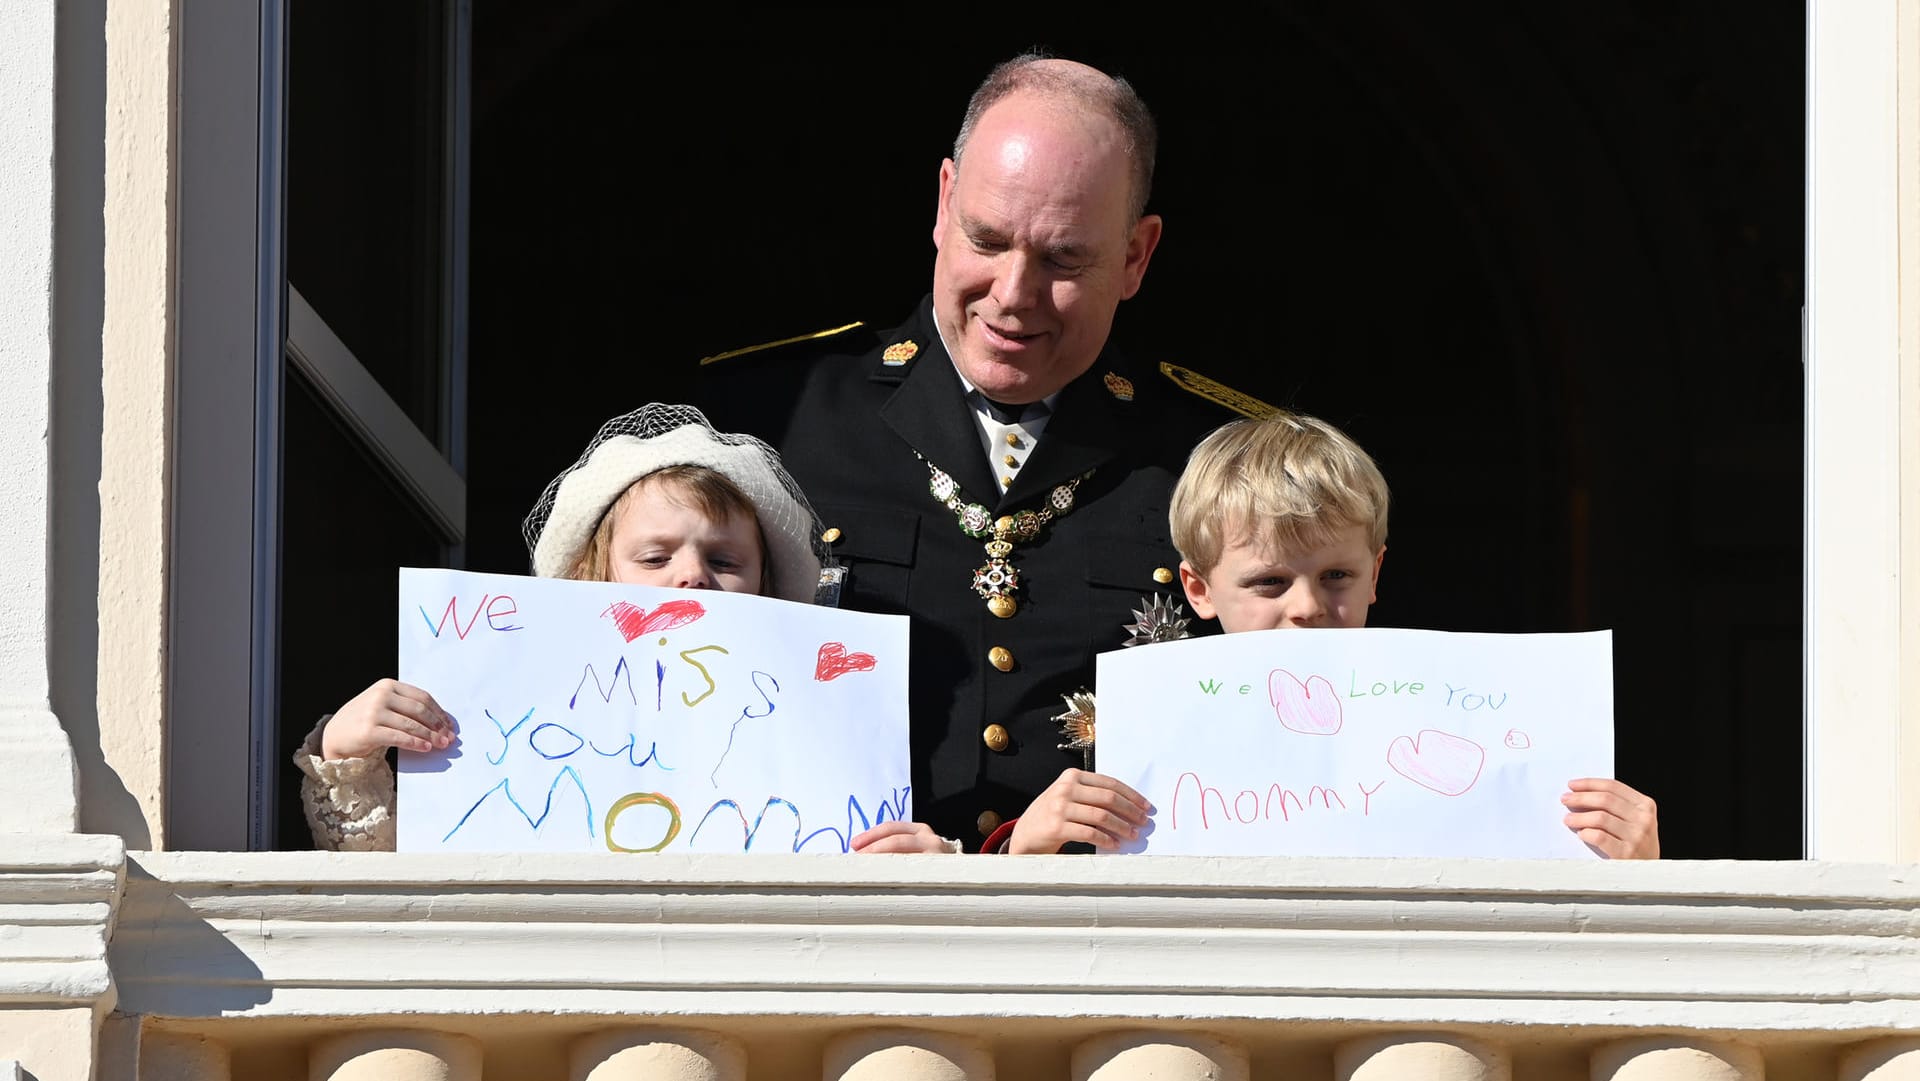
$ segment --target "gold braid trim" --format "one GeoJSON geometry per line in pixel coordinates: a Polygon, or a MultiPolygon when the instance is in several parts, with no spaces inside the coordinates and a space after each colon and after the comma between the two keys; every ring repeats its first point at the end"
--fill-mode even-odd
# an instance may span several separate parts
{"type": "Polygon", "coordinates": [[[1158,365],[1160,372],[1181,388],[1249,418],[1262,419],[1283,412],[1279,408],[1183,367],[1163,362],[1158,365]]]}
{"type": "Polygon", "coordinates": [[[727,351],[703,358],[698,363],[700,367],[755,352],[792,344],[831,337],[863,326],[863,322],[856,321],[842,326],[807,334],[799,335],[727,351]]]}

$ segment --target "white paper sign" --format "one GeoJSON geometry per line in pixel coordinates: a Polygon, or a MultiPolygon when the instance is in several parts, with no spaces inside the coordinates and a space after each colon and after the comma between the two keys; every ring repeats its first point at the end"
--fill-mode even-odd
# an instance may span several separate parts
{"type": "Polygon", "coordinates": [[[1559,798],[1572,778],[1612,776],[1611,633],[1510,635],[1383,629],[1253,631],[1101,653],[1097,660],[1096,768],[1133,786],[1154,805],[1153,822],[1134,850],[1165,854],[1593,858],[1596,854],[1565,827],[1559,798]]]}
{"type": "Polygon", "coordinates": [[[664,851],[843,852],[853,835],[875,823],[911,817],[907,700],[907,618],[849,612],[754,596],[439,570],[400,571],[399,678],[428,690],[456,720],[460,738],[447,752],[400,754],[398,848],[402,851],[664,851]]]}

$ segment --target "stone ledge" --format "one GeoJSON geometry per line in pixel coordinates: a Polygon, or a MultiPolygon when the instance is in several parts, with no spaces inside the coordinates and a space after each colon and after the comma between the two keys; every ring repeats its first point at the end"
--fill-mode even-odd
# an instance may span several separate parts
{"type": "Polygon", "coordinates": [[[1920,1027],[1920,878],[1913,867],[1800,863],[1649,863],[1043,857],[518,856],[135,853],[112,955],[123,1011],[173,1017],[508,1013],[706,1015],[1200,1018],[1575,1026],[1743,1031],[1814,1030],[1873,1032],[1920,1027]]]}
{"type": "Polygon", "coordinates": [[[0,834],[0,1003],[16,1006],[92,1006],[111,1003],[113,984],[108,965],[108,944],[123,889],[126,864],[124,847],[119,837],[57,834],[0,834]]]}

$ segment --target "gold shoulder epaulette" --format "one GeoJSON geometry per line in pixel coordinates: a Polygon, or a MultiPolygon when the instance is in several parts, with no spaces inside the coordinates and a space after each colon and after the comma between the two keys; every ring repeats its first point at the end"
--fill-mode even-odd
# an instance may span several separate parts
{"type": "Polygon", "coordinates": [[[1180,366],[1162,362],[1158,366],[1161,373],[1184,390],[1252,419],[1263,419],[1283,411],[1279,408],[1180,366]]]}
{"type": "Polygon", "coordinates": [[[827,338],[861,327],[865,323],[856,321],[845,325],[812,333],[794,336],[727,351],[703,358],[698,363],[702,366],[760,351],[803,342],[827,338]]]}

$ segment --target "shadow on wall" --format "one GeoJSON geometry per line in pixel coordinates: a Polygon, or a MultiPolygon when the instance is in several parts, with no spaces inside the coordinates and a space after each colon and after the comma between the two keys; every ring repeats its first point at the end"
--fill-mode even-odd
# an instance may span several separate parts
{"type": "Polygon", "coordinates": [[[104,276],[105,79],[105,0],[77,0],[57,7],[56,174],[59,178],[55,236],[51,459],[53,494],[48,666],[50,706],[69,736],[79,771],[81,832],[122,835],[130,849],[151,848],[153,843],[142,807],[106,760],[97,710],[98,680],[100,509],[104,276]]]}

